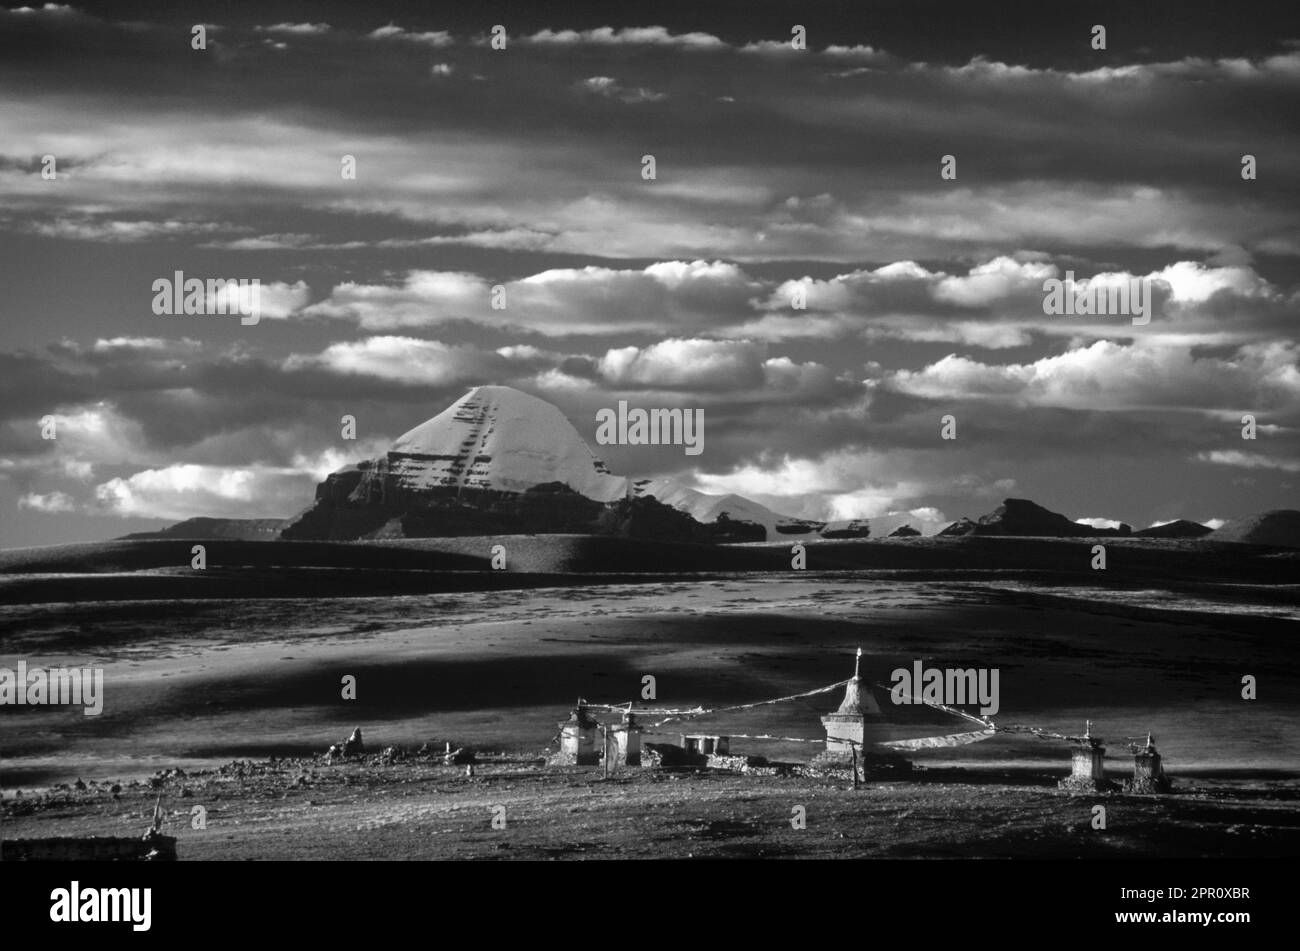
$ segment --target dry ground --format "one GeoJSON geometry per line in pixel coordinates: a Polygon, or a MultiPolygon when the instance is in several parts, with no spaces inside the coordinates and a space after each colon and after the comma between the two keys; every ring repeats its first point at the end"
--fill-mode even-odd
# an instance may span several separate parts
{"type": "Polygon", "coordinates": [[[458,769],[417,760],[386,765],[288,760],[230,765],[222,770],[125,787],[116,798],[105,785],[82,792],[64,790],[4,803],[8,836],[135,835],[147,825],[160,795],[182,860],[350,859],[827,858],[1258,856],[1300,856],[1300,785],[1293,781],[1230,782],[1197,779],[1174,796],[1070,796],[1053,789],[1054,775],[1012,775],[995,772],[925,771],[909,782],[872,782],[855,791],[842,779],[629,770],[605,780],[592,768],[547,769],[520,761],[481,764],[472,779],[458,769]],[[1092,829],[1094,803],[1106,806],[1106,830],[1092,829]],[[191,829],[192,809],[206,808],[207,829],[191,829]],[[806,809],[807,827],[798,831],[790,824],[796,805],[806,809]],[[493,816],[504,815],[505,829],[493,827],[493,816]]]}
{"type": "MultiPolygon", "coordinates": [[[[59,708],[0,709],[0,771],[5,836],[142,832],[157,794],[146,782],[155,771],[181,767],[190,775],[162,788],[185,858],[409,858],[595,856],[1300,855],[1300,657],[1296,585],[1128,580],[1125,585],[994,570],[985,572],[738,574],[399,596],[78,601],[0,606],[0,665],[103,666],[106,710],[98,718],[59,708]],[[1124,740],[1151,731],[1184,795],[1110,800],[1107,831],[1091,830],[1089,802],[1056,791],[1069,759],[1062,744],[1003,735],[976,745],[915,754],[926,773],[852,793],[841,779],[631,773],[604,782],[592,771],[543,772],[535,765],[577,696],[604,703],[638,699],[645,674],[656,677],[657,706],[729,705],[797,693],[847,678],[860,645],[865,676],[882,683],[897,666],[986,667],[1000,670],[999,722],[1078,734],[1087,718],[1109,746],[1108,770],[1125,769],[1124,740]],[[429,762],[327,767],[312,760],[357,725],[371,748],[451,743],[502,752],[473,779],[429,762]],[[201,802],[210,811],[207,831],[189,829],[189,808],[201,802]],[[789,828],[792,806],[807,806],[807,830],[789,828]],[[1242,675],[1258,678],[1258,700],[1241,699],[1242,675]],[[344,675],[357,677],[357,700],[340,697],[344,675]],[[205,774],[234,758],[264,765],[205,774]],[[494,805],[506,806],[507,829],[490,827],[494,805]],[[81,777],[92,785],[84,792],[49,788],[81,777]]],[[[689,722],[687,729],[819,739],[818,715],[836,707],[837,693],[689,722]]],[[[735,751],[806,762],[816,744],[736,740],[735,751]]],[[[941,716],[935,733],[970,728],[941,716]]],[[[891,708],[900,719],[932,712],[891,708]]]]}

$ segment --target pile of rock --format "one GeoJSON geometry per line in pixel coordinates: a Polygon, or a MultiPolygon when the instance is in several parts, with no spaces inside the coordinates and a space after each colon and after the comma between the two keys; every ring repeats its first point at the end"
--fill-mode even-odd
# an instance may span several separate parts
{"type": "Polygon", "coordinates": [[[340,744],[331,745],[326,754],[326,760],[331,763],[339,759],[357,758],[364,755],[365,749],[360,727],[354,729],[353,733],[340,744]]]}
{"type": "Polygon", "coordinates": [[[151,788],[160,788],[166,785],[173,780],[184,779],[186,775],[185,771],[180,768],[172,768],[160,771],[150,778],[148,782],[151,788]]]}

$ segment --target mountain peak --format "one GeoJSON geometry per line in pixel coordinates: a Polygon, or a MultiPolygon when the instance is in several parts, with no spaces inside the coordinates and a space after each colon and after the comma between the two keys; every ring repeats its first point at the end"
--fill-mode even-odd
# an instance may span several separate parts
{"type": "Polygon", "coordinates": [[[966,518],[959,519],[939,533],[944,536],[987,535],[1062,537],[1125,536],[1131,534],[1131,527],[1123,523],[1117,528],[1095,528],[1087,524],[1079,523],[1027,499],[1008,498],[992,512],[973,521],[966,518]]]}
{"type": "Polygon", "coordinates": [[[399,437],[388,450],[388,461],[393,478],[403,489],[462,488],[522,492],[537,484],[562,482],[580,494],[599,501],[610,501],[626,495],[627,480],[612,475],[561,411],[548,402],[508,386],[484,385],[474,387],[448,408],[399,437]]]}

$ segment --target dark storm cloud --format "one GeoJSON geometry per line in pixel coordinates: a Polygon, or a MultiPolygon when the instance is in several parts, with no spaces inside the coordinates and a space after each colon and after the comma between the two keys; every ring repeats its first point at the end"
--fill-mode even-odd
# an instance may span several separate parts
{"type": "MultiPolygon", "coordinates": [[[[358,214],[465,227],[476,240],[591,254],[726,254],[741,257],[949,257],[1010,240],[1030,248],[1065,244],[1168,246],[1209,252],[1232,246],[1288,255],[1300,251],[1292,220],[1277,205],[1297,192],[1292,114],[1300,81],[1300,52],[1278,48],[1254,58],[1186,58],[1070,70],[1029,67],[976,58],[959,67],[912,61],[876,49],[829,44],[799,53],[776,41],[762,49],[650,27],[523,34],[504,52],[485,47],[482,33],[232,28],[215,29],[209,54],[192,51],[173,28],[124,26],[80,16],[38,17],[47,33],[87,42],[84,55],[64,41],[45,51],[58,72],[34,71],[30,52],[9,60],[1,73],[25,103],[14,103],[17,138],[85,165],[58,194],[61,202],[117,206],[125,215],[196,200],[232,206],[276,195],[337,214],[333,243],[347,245],[347,220],[358,214]],[[1268,188],[1242,184],[1237,163],[1246,151],[1261,157],[1268,188]],[[358,157],[361,188],[341,189],[336,162],[345,151],[358,157]],[[937,185],[940,156],[957,157],[958,181],[937,185]],[[640,181],[640,155],[649,152],[659,162],[659,181],[640,181]],[[86,116],[88,104],[111,102],[113,126],[86,116]],[[1114,226],[1126,203],[1134,207],[1127,228],[1114,226]]],[[[0,182],[13,204],[47,208],[51,192],[13,171],[0,182]]],[[[288,219],[266,235],[300,232],[288,219]]]]}

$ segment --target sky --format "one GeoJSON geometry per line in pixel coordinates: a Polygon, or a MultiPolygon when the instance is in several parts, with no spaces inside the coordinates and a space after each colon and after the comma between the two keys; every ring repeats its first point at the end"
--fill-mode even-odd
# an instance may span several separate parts
{"type": "Polygon", "coordinates": [[[1211,521],[1297,504],[1299,472],[1300,13],[1279,3],[834,3],[476,4],[178,3],[0,6],[0,548],[108,538],[193,516],[288,517],[311,503],[315,483],[339,466],[374,455],[477,384],[509,384],[558,405],[617,475],[676,478],[705,492],[737,492],[792,516],[840,519],[906,514],[927,531],[1019,496],[1094,524],[1211,521]],[[704,452],[687,456],[680,446],[595,446],[596,412],[619,403],[704,410],[704,452]],[[261,317],[155,314],[154,282],[174,275],[260,281],[261,317]],[[1106,286],[1137,280],[1150,290],[1151,316],[1045,314],[1044,282],[1069,276],[1106,286]],[[343,439],[343,415],[357,418],[357,439],[343,439]]]}

